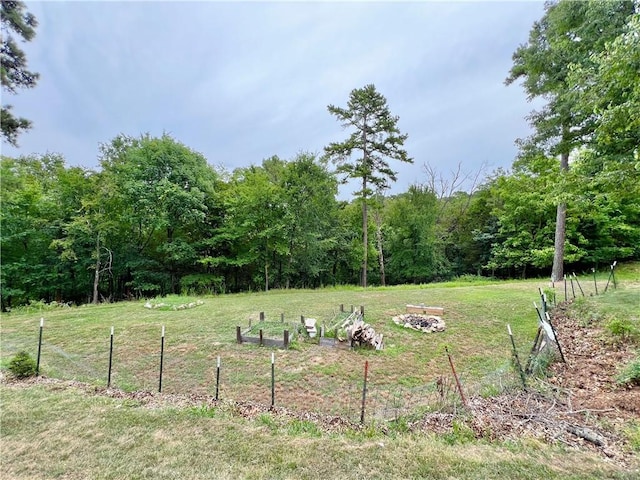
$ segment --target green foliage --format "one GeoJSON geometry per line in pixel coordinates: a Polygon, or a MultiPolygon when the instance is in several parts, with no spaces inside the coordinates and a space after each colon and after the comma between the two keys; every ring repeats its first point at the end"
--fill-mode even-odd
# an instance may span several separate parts
{"type": "Polygon", "coordinates": [[[368,199],[375,191],[388,188],[388,181],[396,181],[396,174],[388,165],[387,158],[405,162],[413,162],[402,147],[408,136],[400,133],[397,127],[398,117],[391,114],[385,97],[377,91],[372,83],[362,88],[351,90],[346,109],[329,104],[328,109],[343,126],[353,130],[348,139],[342,142],[331,142],[325,149],[326,156],[338,165],[337,172],[349,178],[362,179],[362,185],[357,194],[358,198],[368,199]],[[351,160],[353,150],[362,151],[362,158],[351,160]]]}
{"type": "Polygon", "coordinates": [[[629,422],[627,426],[623,430],[624,435],[625,435],[632,450],[636,452],[640,452],[640,420],[634,419],[629,422]]]}
{"type": "Polygon", "coordinates": [[[632,360],[627,364],[623,367],[616,377],[616,382],[621,385],[640,385],[640,356],[636,356],[636,358],[632,360]]]}
{"type": "Polygon", "coordinates": [[[377,91],[372,83],[362,88],[351,90],[346,109],[332,105],[328,105],[329,112],[336,117],[343,127],[353,130],[349,138],[342,142],[333,142],[325,147],[325,158],[331,160],[337,165],[336,172],[347,180],[356,179],[361,182],[355,194],[361,203],[362,211],[363,257],[361,275],[361,285],[367,286],[369,244],[368,239],[368,201],[375,194],[382,194],[389,186],[389,181],[396,181],[396,173],[391,168],[387,159],[412,163],[413,161],[403,148],[407,135],[401,133],[397,126],[399,118],[391,115],[385,97],[377,91]],[[355,151],[363,152],[361,158],[353,159],[351,154],[355,151]]]}
{"type": "Polygon", "coordinates": [[[1,188],[0,220],[2,225],[2,236],[0,240],[2,248],[2,309],[34,300],[42,300],[48,303],[54,300],[80,300],[69,278],[74,277],[81,282],[88,278],[81,262],[62,260],[51,246],[63,236],[63,226],[77,209],[76,198],[82,188],[80,169],[65,170],[64,159],[57,155],[48,154],[12,159],[3,156],[0,176],[1,188]]]}
{"type": "Polygon", "coordinates": [[[606,324],[607,331],[617,339],[624,341],[632,341],[640,339],[640,331],[634,322],[628,318],[611,318],[606,324]]]}
{"type": "Polygon", "coordinates": [[[218,411],[215,407],[211,407],[205,404],[199,406],[189,407],[188,411],[187,411],[189,415],[196,417],[203,418],[213,418],[218,415],[218,411]]]}
{"type": "MultiPolygon", "coordinates": [[[[25,53],[20,49],[13,34],[17,34],[21,41],[31,41],[35,35],[35,29],[38,24],[33,14],[27,12],[25,3],[21,1],[2,1],[0,13],[2,33],[1,78],[1,82],[3,93],[16,94],[18,88],[33,88],[38,80],[39,74],[27,71],[27,62],[25,53]]],[[[11,105],[2,105],[0,126],[3,140],[17,147],[17,138],[21,131],[31,128],[31,122],[25,118],[15,117],[11,111],[11,105]]]]}
{"type": "Polygon", "coordinates": [[[549,158],[539,157],[535,163],[526,167],[519,167],[517,171],[510,175],[498,175],[490,183],[492,202],[492,213],[496,218],[498,227],[493,238],[494,242],[491,247],[491,256],[486,267],[493,272],[517,272],[525,276],[528,268],[534,267],[542,268],[551,266],[553,258],[553,246],[555,226],[555,203],[549,192],[558,172],[557,162],[549,158]]]}
{"type": "Polygon", "coordinates": [[[408,419],[404,417],[400,417],[388,423],[388,428],[390,433],[404,434],[410,431],[410,427],[408,419]]]}
{"type": "Polygon", "coordinates": [[[181,289],[183,294],[188,295],[221,294],[225,292],[225,284],[224,277],[211,274],[192,274],[183,276],[180,280],[181,289]]]}
{"type": "Polygon", "coordinates": [[[8,367],[9,371],[17,378],[24,378],[36,375],[37,371],[37,365],[35,360],[25,351],[20,351],[10,360],[8,367]]]}
{"type": "Polygon", "coordinates": [[[387,274],[391,283],[417,283],[431,281],[443,274],[441,266],[442,261],[437,250],[435,234],[435,222],[436,198],[434,194],[425,188],[413,185],[409,188],[408,192],[389,199],[386,211],[386,242],[387,274]]]}
{"type": "Polygon", "coordinates": [[[316,424],[310,421],[306,420],[301,420],[295,419],[287,424],[287,432],[292,435],[307,435],[315,437],[319,437],[322,433],[316,424]]]}
{"type": "MultiPolygon", "coordinates": [[[[606,43],[615,39],[623,30],[628,18],[634,11],[634,1],[603,2],[593,0],[584,2],[564,1],[546,3],[544,17],[534,24],[527,43],[519,47],[513,55],[514,64],[506,81],[507,85],[523,79],[523,86],[529,98],[544,98],[547,102],[541,110],[532,112],[530,119],[535,133],[521,145],[525,148],[532,148],[556,155],[562,153],[567,154],[593,132],[594,124],[590,119],[590,115],[582,115],[573,108],[575,100],[575,90],[568,77],[572,70],[591,63],[592,56],[604,51],[606,43]]],[[[585,85],[584,79],[580,79],[580,89],[585,85]]]]}
{"type": "Polygon", "coordinates": [[[588,62],[581,64],[571,64],[567,82],[575,91],[575,107],[583,116],[596,118],[594,134],[590,142],[591,147],[602,154],[623,156],[628,160],[638,162],[638,146],[640,142],[640,87],[638,83],[638,69],[640,65],[640,13],[636,12],[628,17],[625,25],[619,35],[612,41],[607,43],[602,50],[593,54],[588,62]]]}
{"type": "Polygon", "coordinates": [[[279,428],[278,424],[276,420],[271,414],[267,413],[261,413],[257,418],[257,422],[262,425],[268,427],[270,430],[275,431],[279,428]]]}
{"type": "Polygon", "coordinates": [[[265,160],[261,166],[237,169],[221,196],[224,212],[224,221],[214,233],[208,244],[215,250],[199,262],[232,278],[235,282],[227,281],[225,285],[233,290],[246,288],[268,290],[274,287],[279,288],[319,286],[332,270],[332,263],[342,261],[344,247],[338,237],[341,232],[337,226],[339,219],[338,204],[336,200],[337,182],[328,169],[311,154],[301,153],[289,162],[273,157],[265,160]]]}
{"type": "MultiPolygon", "coordinates": [[[[534,131],[530,137],[519,141],[522,158],[535,157],[541,153],[550,157],[560,156],[561,175],[553,184],[552,197],[557,208],[557,222],[555,226],[554,247],[540,250],[528,260],[536,266],[545,266],[552,251],[552,277],[557,281],[563,277],[563,265],[564,261],[575,262],[584,256],[577,244],[567,245],[568,232],[571,226],[566,224],[567,219],[577,224],[576,220],[567,209],[571,196],[567,194],[567,173],[569,169],[569,154],[593,140],[595,131],[602,116],[599,111],[575,108],[580,103],[588,84],[581,75],[573,84],[570,72],[593,64],[593,59],[605,49],[606,45],[623,32],[629,17],[635,10],[635,3],[631,1],[603,2],[598,0],[579,2],[566,0],[545,3],[545,16],[531,28],[528,42],[517,49],[513,56],[514,64],[506,81],[507,85],[521,79],[529,99],[540,98],[545,100],[543,108],[530,114],[529,119],[534,131]]],[[[509,246],[516,247],[528,244],[531,239],[526,235],[509,246]]],[[[631,67],[633,82],[637,76],[637,66],[631,67]]],[[[509,257],[509,260],[516,261],[517,257],[509,257]]],[[[600,95],[599,89],[595,89],[596,95],[600,95]]],[[[531,245],[532,251],[537,249],[535,245],[531,245]]]]}
{"type": "Polygon", "coordinates": [[[454,419],[452,423],[452,431],[443,435],[443,439],[447,445],[451,445],[462,444],[466,444],[475,440],[475,434],[473,430],[464,420],[454,419]]]}

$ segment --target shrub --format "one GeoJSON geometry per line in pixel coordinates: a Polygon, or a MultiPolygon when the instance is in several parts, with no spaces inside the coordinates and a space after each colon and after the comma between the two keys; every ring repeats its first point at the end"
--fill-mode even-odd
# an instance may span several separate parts
{"type": "Polygon", "coordinates": [[[620,340],[625,341],[632,341],[636,339],[640,333],[637,328],[631,320],[627,319],[622,319],[614,318],[607,323],[606,327],[609,332],[615,337],[620,340]]]}
{"type": "Polygon", "coordinates": [[[9,364],[9,370],[15,377],[20,378],[24,378],[32,376],[36,374],[37,365],[35,360],[25,351],[20,351],[12,359],[9,364]]]}
{"type": "Polygon", "coordinates": [[[616,380],[618,384],[623,385],[640,385],[640,356],[638,356],[625,366],[620,373],[616,376],[616,380]]]}
{"type": "Polygon", "coordinates": [[[640,452],[640,420],[632,420],[624,429],[623,427],[623,432],[628,441],[629,446],[630,446],[632,451],[640,452]]]}

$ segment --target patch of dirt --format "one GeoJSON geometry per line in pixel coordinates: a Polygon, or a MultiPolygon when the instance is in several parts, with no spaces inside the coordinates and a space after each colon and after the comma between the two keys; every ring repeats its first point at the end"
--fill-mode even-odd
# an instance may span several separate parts
{"type": "Polygon", "coordinates": [[[365,427],[339,416],[326,415],[309,412],[300,412],[277,406],[272,407],[266,403],[244,401],[216,400],[214,396],[202,394],[172,394],[144,391],[126,392],[118,389],[93,386],[82,382],[71,380],[61,380],[44,376],[34,377],[18,380],[0,375],[0,382],[10,388],[28,388],[35,385],[42,385],[53,391],[72,389],[85,395],[98,396],[131,401],[143,408],[153,409],[164,408],[175,408],[179,409],[196,407],[221,408],[235,415],[249,419],[255,418],[262,414],[269,413],[278,418],[285,420],[296,420],[313,422],[322,430],[328,432],[343,432],[347,430],[358,430],[365,427]]]}
{"type": "Polygon", "coordinates": [[[552,318],[566,362],[551,365],[549,383],[553,385],[567,390],[569,394],[568,400],[574,410],[586,409],[596,411],[599,415],[615,420],[636,419],[640,418],[640,386],[624,387],[616,384],[615,377],[621,367],[625,365],[635,357],[634,347],[627,343],[614,343],[599,324],[587,324],[584,320],[568,317],[565,306],[561,305],[556,309],[552,318]]]}

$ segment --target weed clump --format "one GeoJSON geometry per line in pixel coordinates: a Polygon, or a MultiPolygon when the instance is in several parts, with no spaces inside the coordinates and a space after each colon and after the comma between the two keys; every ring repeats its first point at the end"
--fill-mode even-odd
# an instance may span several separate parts
{"type": "Polygon", "coordinates": [[[607,323],[606,327],[610,334],[614,336],[614,337],[623,341],[636,341],[640,336],[640,332],[639,330],[630,319],[624,319],[614,318],[607,323]]]}
{"type": "Polygon", "coordinates": [[[626,365],[620,372],[616,377],[616,380],[619,385],[640,385],[640,356],[636,356],[636,358],[626,365]]]}
{"type": "Polygon", "coordinates": [[[35,360],[25,351],[20,351],[10,361],[8,368],[11,373],[17,378],[25,378],[36,375],[37,371],[37,365],[35,360]]]}

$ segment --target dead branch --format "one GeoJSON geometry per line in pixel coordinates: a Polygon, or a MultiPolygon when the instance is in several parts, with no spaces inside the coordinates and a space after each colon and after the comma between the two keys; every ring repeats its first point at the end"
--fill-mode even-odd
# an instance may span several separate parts
{"type": "Polygon", "coordinates": [[[573,434],[598,446],[603,446],[605,443],[605,438],[601,435],[596,432],[585,427],[581,427],[570,425],[569,424],[566,428],[568,432],[573,434]]]}

